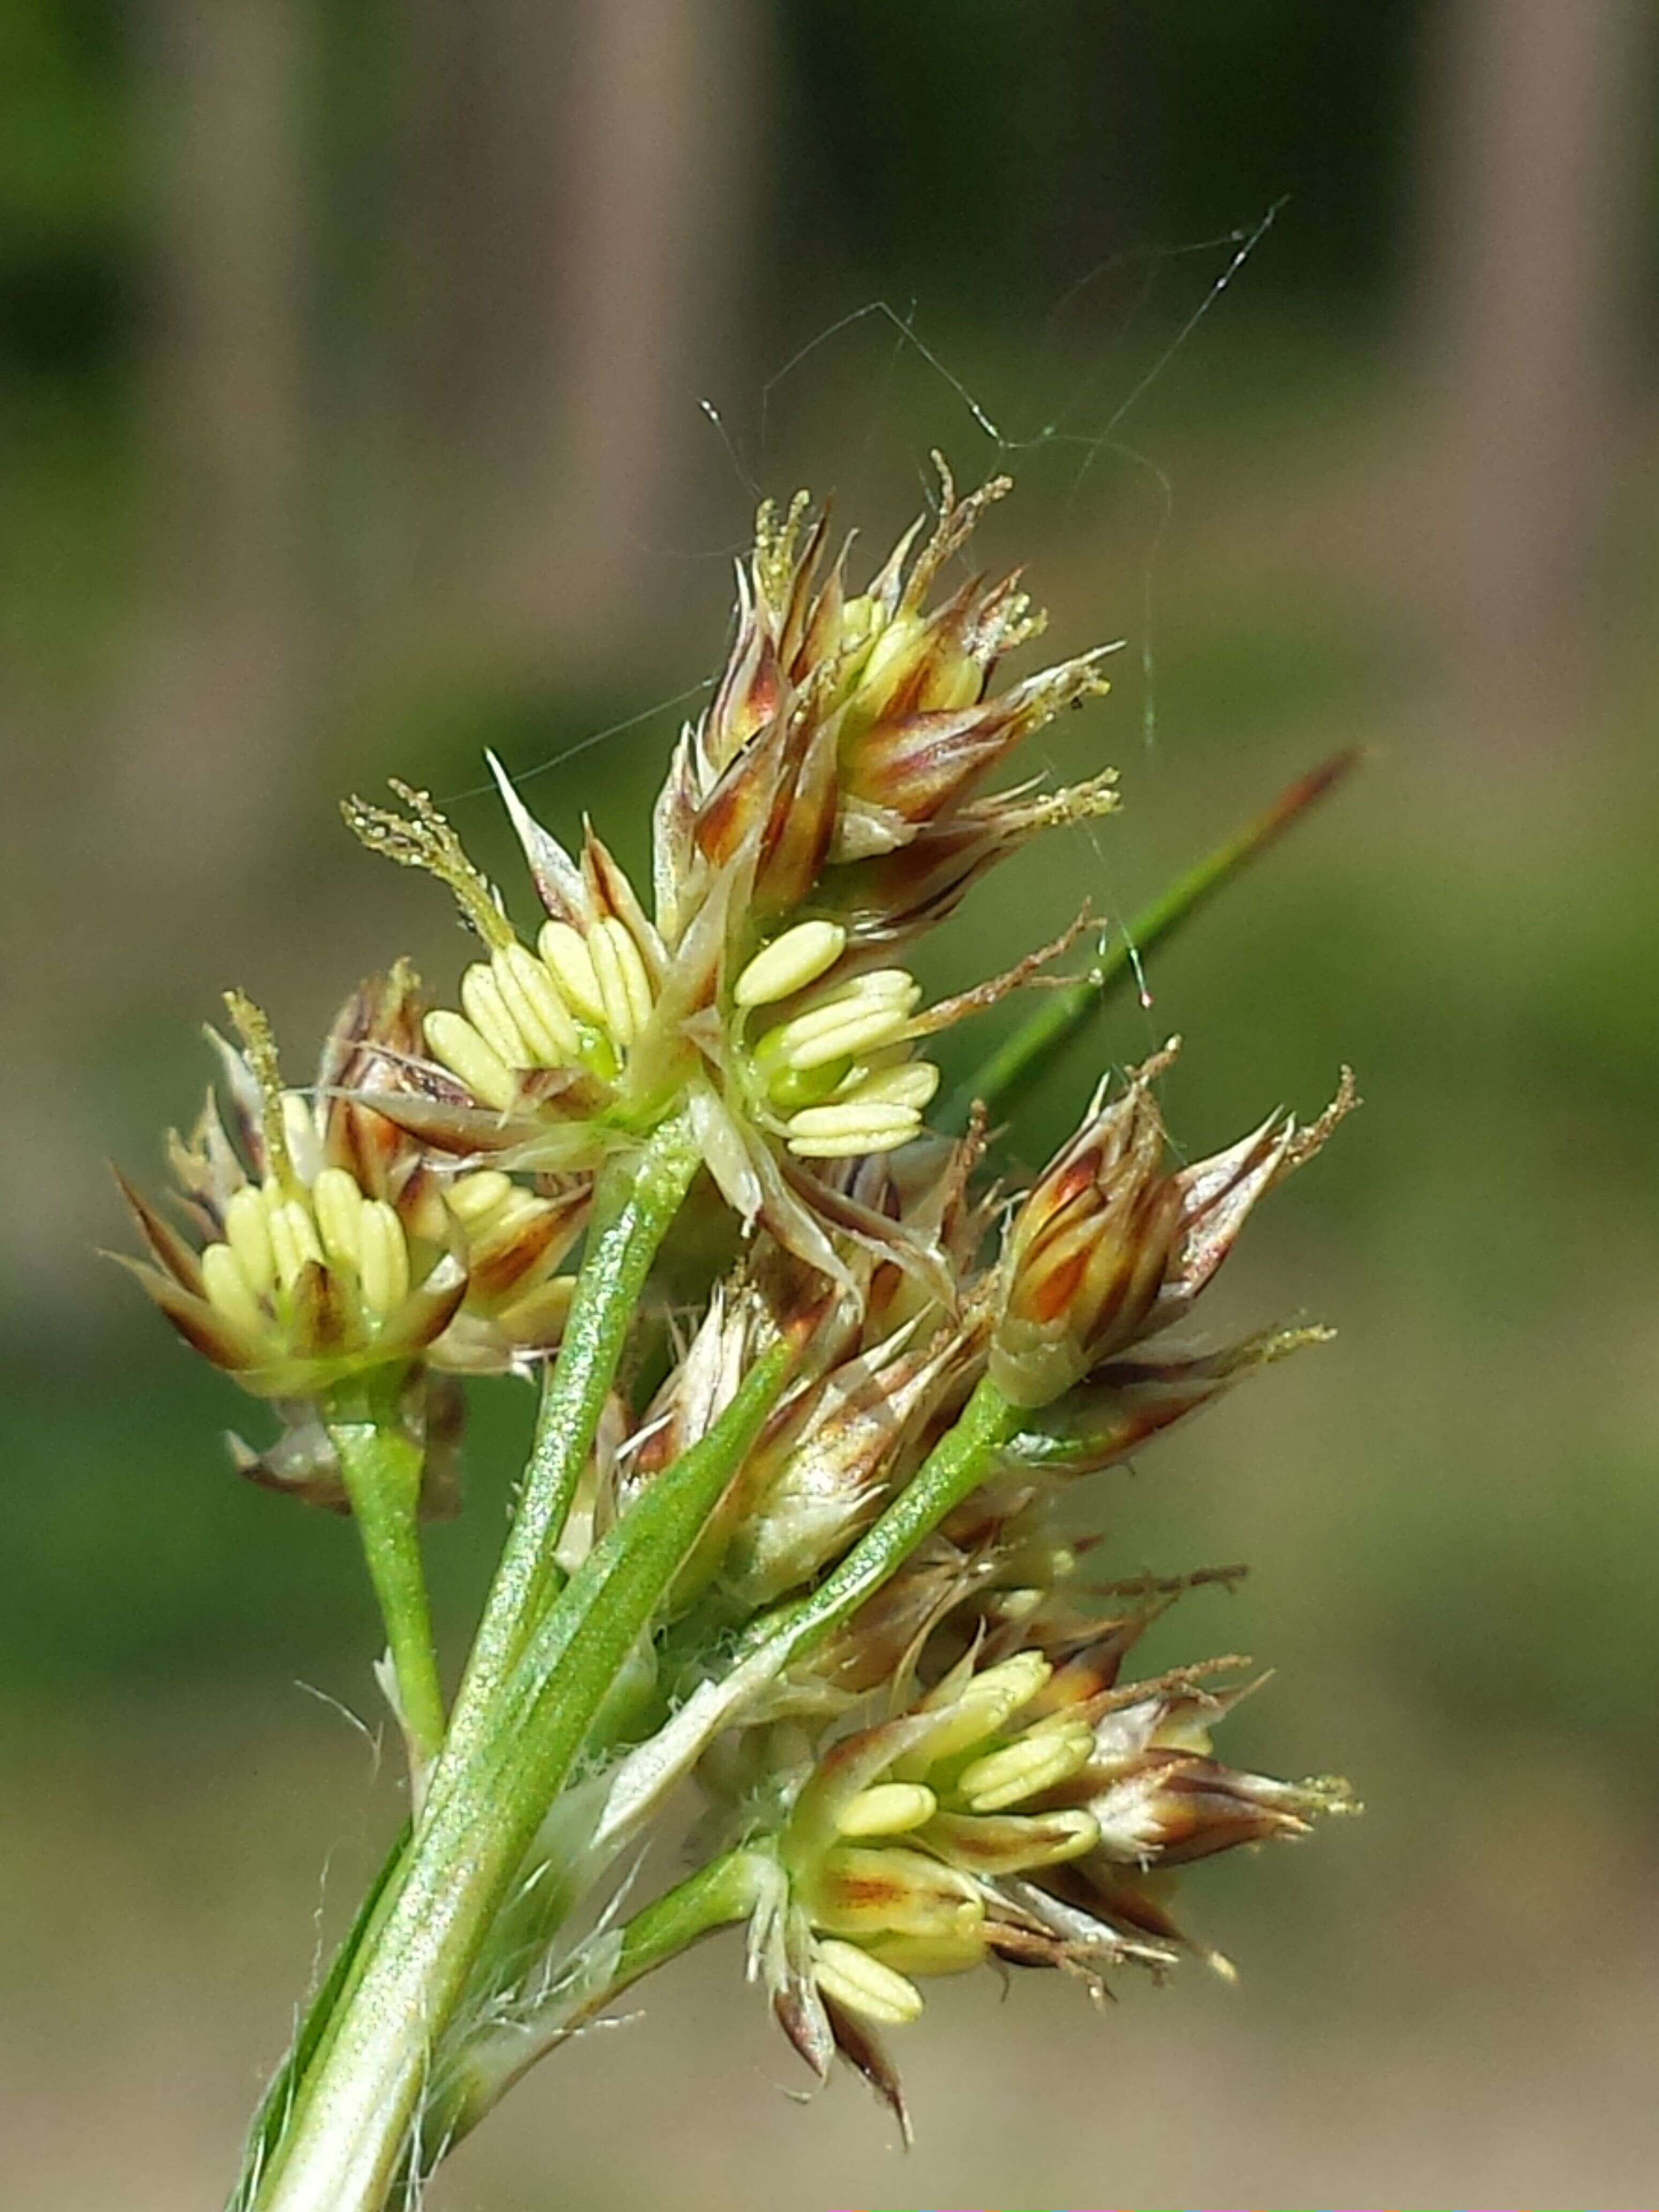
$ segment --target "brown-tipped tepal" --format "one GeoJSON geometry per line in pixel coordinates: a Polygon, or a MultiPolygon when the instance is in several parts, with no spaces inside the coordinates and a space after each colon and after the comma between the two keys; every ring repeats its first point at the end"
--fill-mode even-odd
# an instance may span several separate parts
{"type": "Polygon", "coordinates": [[[990,1374],[1005,1395],[1018,1405],[1037,1407],[1054,1401],[1127,1348],[1158,1333],[1184,1314],[1220,1266],[1260,1196],[1317,1151],[1356,1098],[1347,1070],[1333,1105],[1306,1129],[1278,1113],[1225,1152],[1184,1169],[1167,1166],[1165,1129],[1151,1088],[1177,1048],[1173,1042],[1133,1074],[1123,1094],[1107,1103],[1103,1086],[1080,1130],[1047,1167],[1012,1223],[1006,1245],[1003,1304],[991,1346],[990,1374]]]}

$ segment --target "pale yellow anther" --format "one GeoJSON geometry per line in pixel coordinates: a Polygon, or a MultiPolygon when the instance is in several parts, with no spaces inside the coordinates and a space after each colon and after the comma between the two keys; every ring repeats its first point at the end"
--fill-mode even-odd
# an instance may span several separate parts
{"type": "Polygon", "coordinates": [[[410,1261],[406,1238],[400,1220],[392,1206],[378,1200],[364,1204],[359,1229],[361,1281],[364,1304],[382,1318],[392,1313],[408,1295],[410,1287],[410,1261]]]}
{"type": "Polygon", "coordinates": [[[890,1151],[911,1140],[921,1129],[921,1115],[913,1109],[852,1100],[799,1110],[787,1122],[788,1151],[799,1158],[835,1158],[890,1151]]]}
{"type": "Polygon", "coordinates": [[[846,931],[840,924],[826,920],[802,921],[781,934],[751,958],[738,978],[733,994],[736,1005],[746,1008],[780,1001],[801,990],[825,974],[839,957],[846,945],[846,931]]]}
{"type": "Polygon", "coordinates": [[[939,1724],[919,1749],[899,1763],[900,1770],[922,1772],[937,1761],[951,1758],[994,1734],[1045,1684],[1053,1670],[1049,1663],[1036,1652],[1019,1653],[973,1676],[955,1701],[941,1704],[939,1724]]]}
{"type": "Polygon", "coordinates": [[[974,1675],[964,1693],[965,1700],[995,1702],[1010,1714],[1029,1701],[1048,1682],[1054,1670],[1051,1662],[1036,1651],[1020,1652],[974,1675]]]}
{"type": "Polygon", "coordinates": [[[958,1778],[958,1789],[974,1812],[997,1812],[1066,1781],[1087,1764],[1093,1750],[1092,1733],[1080,1724],[1072,1729],[1035,1734],[971,1763],[958,1778]]]}
{"type": "Polygon", "coordinates": [[[284,1291],[292,1291],[307,1264],[321,1264],[323,1255],[314,1223],[307,1205],[296,1199],[268,1203],[268,1221],[277,1278],[284,1291]]]}
{"type": "Polygon", "coordinates": [[[937,1977],[969,1971],[985,1962],[988,1948],[982,1936],[926,1937],[892,1936],[876,1939],[872,1946],[878,1962],[908,1976],[937,1977]]]}
{"type": "Polygon", "coordinates": [[[471,965],[462,976],[459,995],[465,1015],[501,1060],[510,1068],[526,1068],[537,1064],[531,1045],[521,1033],[505,998],[493,967],[485,962],[471,965]]]}
{"type": "Polygon", "coordinates": [[[234,1193],[226,1204],[224,1221],[224,1239],[239,1261],[243,1276],[256,1296],[262,1296],[270,1290],[276,1279],[275,1260],[270,1241],[269,1218],[264,1196],[257,1187],[245,1186],[234,1193]]]}
{"type": "Polygon", "coordinates": [[[613,1041],[624,1048],[632,1040],[632,1013],[615,943],[600,926],[596,926],[590,939],[589,950],[599,986],[603,1011],[601,1022],[613,1041]]]}
{"type": "Polygon", "coordinates": [[[514,1188],[506,1200],[480,1226],[482,1231],[493,1239],[509,1240],[544,1211],[546,1203],[525,1188],[514,1188]]]}
{"type": "Polygon", "coordinates": [[[625,1048],[631,1044],[651,1016],[653,1002],[649,979],[638,948],[626,926],[617,917],[606,917],[595,925],[587,942],[604,1006],[605,1024],[614,1040],[625,1048]]]}
{"type": "Polygon", "coordinates": [[[813,1970],[815,1981],[824,1994],[864,2018],[881,2026],[905,2025],[917,2018],[924,2008],[921,1993],[909,1980],[856,1946],[833,1938],[819,1941],[815,1948],[813,1970]]]}
{"type": "Polygon", "coordinates": [[[481,1223],[505,1202],[515,1188],[508,1176],[498,1170],[486,1170],[463,1176],[449,1185],[448,1201],[452,1212],[469,1228],[481,1223]]]}
{"type": "Polygon", "coordinates": [[[799,1015],[769,1034],[763,1045],[768,1056],[775,1055],[787,1067],[799,1072],[878,1050],[902,1036],[908,1018],[921,998],[921,987],[902,971],[884,971],[881,975],[860,979],[866,988],[853,989],[799,1015]],[[896,982],[887,982],[888,974],[897,977],[896,982]]]}
{"type": "Polygon", "coordinates": [[[353,1175],[341,1167],[325,1168],[316,1178],[312,1191],[312,1204],[325,1253],[331,1268],[355,1271],[359,1264],[361,1221],[364,1206],[363,1194],[353,1175]]]}
{"type": "Polygon", "coordinates": [[[791,1031],[799,1025],[809,1030],[833,1013],[878,1005],[914,1005],[920,995],[920,987],[909,972],[900,968],[872,970],[818,995],[814,1003],[786,1028],[791,1031]]]}
{"type": "Polygon", "coordinates": [[[568,1003],[587,1022],[602,1024],[605,1020],[605,1007],[588,945],[580,932],[568,923],[550,920],[544,926],[538,940],[538,951],[568,1003]]]}
{"type": "Polygon", "coordinates": [[[842,1808],[836,1817],[836,1825],[842,1836],[857,1838],[902,1833],[926,1824],[937,1811],[937,1799],[932,1789],[914,1783],[882,1783],[858,1793],[842,1808]]]}
{"type": "Polygon", "coordinates": [[[580,1041],[577,1029],[547,967],[524,945],[515,943],[495,953],[492,963],[503,999],[518,1028],[540,1064],[552,1066],[566,1065],[576,1059],[580,1041]]]}
{"type": "Polygon", "coordinates": [[[434,1058],[465,1085],[480,1103],[505,1114],[516,1102],[518,1085],[514,1072],[467,1019],[447,1010],[439,1010],[427,1016],[424,1024],[425,1040],[434,1058]]]}
{"type": "Polygon", "coordinates": [[[618,920],[608,926],[618,934],[618,951],[624,979],[635,1018],[635,1034],[647,1024],[654,1009],[654,995],[644,958],[633,936],[618,920]]]}
{"type": "Polygon", "coordinates": [[[216,1312],[244,1337],[257,1338],[267,1324],[266,1316],[242,1268],[238,1255],[228,1243],[210,1243],[201,1255],[204,1294],[216,1312]]]}
{"type": "Polygon", "coordinates": [[[835,1024],[825,1024],[810,1036],[790,1039],[785,1049],[786,1066],[799,1073],[876,1052],[902,1040],[908,1009],[878,1005],[854,1011],[835,1024]]]}
{"type": "Polygon", "coordinates": [[[323,1165],[322,1148],[310,1103],[298,1092],[288,1091],[282,1094],[281,1109],[283,1129],[290,1160],[300,1182],[309,1186],[323,1165]]]}
{"type": "Polygon", "coordinates": [[[916,1061],[860,1076],[858,1081],[849,1081],[837,1090],[836,1103],[900,1106],[919,1114],[929,1104],[938,1090],[941,1078],[939,1068],[928,1061],[916,1061]]]}

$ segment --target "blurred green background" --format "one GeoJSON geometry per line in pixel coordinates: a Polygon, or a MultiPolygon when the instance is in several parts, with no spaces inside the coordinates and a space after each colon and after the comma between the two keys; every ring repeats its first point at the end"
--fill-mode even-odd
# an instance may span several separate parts
{"type": "MultiPolygon", "coordinates": [[[[935,444],[969,481],[1007,465],[1020,487],[987,529],[987,555],[1025,560],[1064,650],[1122,635],[1117,690],[1042,752],[1054,773],[1121,765],[1124,813],[986,886],[936,948],[933,980],[965,980],[1060,925],[1085,896],[1110,917],[1337,745],[1370,747],[1368,771],[1176,945],[1021,1116],[1018,1149],[1037,1158],[1074,1116],[1097,1066],[1183,1034],[1168,1109],[1182,1143],[1210,1146],[1282,1100],[1310,1113],[1352,1060],[1367,1108],[1259,1224],[1217,1295],[1216,1324],[1312,1314],[1342,1334],[1161,1446],[1101,1498],[1122,1571],[1249,1559],[1246,1589],[1191,1600],[1169,1648],[1250,1650],[1279,1671],[1232,1726],[1231,1748],[1281,1771],[1346,1771],[1370,1810],[1310,1846],[1197,1871],[1188,1902],[1243,1982],[1131,1988],[1103,2019],[1047,1977],[943,1985],[902,2049],[920,2140],[908,2160],[848,2081],[810,2106],[728,1943],[649,1989],[644,2019],[562,2055],[443,2173],[434,2210],[896,2203],[1638,2203],[1659,2160],[1655,2102],[1659,1295],[1655,1127],[1659,527],[1659,58],[1643,0],[803,0],[8,1],[0,17],[0,686],[5,726],[5,1275],[0,2100],[9,2205],[48,2212],[215,2203],[304,1979],[396,1818],[396,1787],[330,1698],[374,1720],[369,1614],[349,1529],[232,1481],[218,1431],[261,1417],[182,1350],[94,1248],[126,1241],[101,1160],[152,1173],[160,1128],[192,1115],[207,1067],[195,1030],[233,981],[269,1004],[297,1062],[347,985],[401,948],[439,982],[465,956],[441,896],[355,851],[334,801],[399,772],[444,795],[474,848],[516,883],[479,761],[493,744],[561,830],[591,806],[631,860],[673,731],[720,659],[733,556],[757,491],[829,490],[872,550],[920,507],[935,444]]],[[[430,1546],[449,1653],[488,1571],[530,1394],[499,1384],[475,1406],[470,1513],[430,1546]]]]}

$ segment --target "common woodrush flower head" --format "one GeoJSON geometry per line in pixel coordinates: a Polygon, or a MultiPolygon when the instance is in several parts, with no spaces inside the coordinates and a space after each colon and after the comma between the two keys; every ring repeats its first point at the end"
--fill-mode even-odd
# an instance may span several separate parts
{"type": "MultiPolygon", "coordinates": [[[[184,1231],[124,1182],[149,1256],[127,1263],[183,1336],[278,1415],[275,1442],[232,1446],[243,1474],[353,1514],[387,1635],[381,1678],[410,1752],[411,1823],[255,2131],[240,2212],[374,2212],[422,2177],[523,2070],[644,1972],[721,1922],[747,1922],[749,1972],[817,2075],[842,2055],[909,2124],[880,2032],[915,2019],[929,1979],[1003,1961],[1062,1969],[1098,1992],[1126,1965],[1162,1974],[1189,1943],[1169,1895],[1173,1869],[1241,1844],[1295,1837],[1351,1801],[1342,1783],[1285,1784],[1222,1764],[1210,1734],[1253,1682],[1237,1656],[1123,1679],[1137,1640],[1184,1593],[1243,1570],[1111,1580],[1068,1492],[1324,1330],[1273,1328],[1220,1346],[1176,1334],[1267,1192],[1318,1152],[1354,1100],[1351,1077],[1308,1127],[1279,1110],[1212,1158],[1173,1160],[1154,1091],[1176,1048],[1101,1085],[1073,1136],[1025,1188],[997,1180],[994,1072],[973,1113],[940,1114],[934,1039],[1050,973],[1085,922],[932,1004],[908,960],[987,870],[1037,836],[1116,809],[1111,769],[1066,790],[997,779],[1056,714],[1103,696],[1109,645],[1021,674],[1005,666],[1045,628],[1020,579],[961,573],[959,559],[1005,477],[960,499],[942,460],[938,507],[863,577],[805,496],[758,514],[726,668],[675,746],[653,815],[648,894],[583,817],[556,835],[490,760],[540,909],[527,921],[481,872],[430,795],[404,782],[343,809],[362,844],[445,886],[477,940],[474,956],[429,1004],[406,961],[359,986],[332,1024],[309,1090],[286,1088],[265,1017],[233,994],[236,1045],[215,1036],[221,1079],[190,1139],[169,1146],[184,1231]],[[495,1582],[453,1700],[437,1664],[416,1522],[454,1496],[464,1377],[538,1376],[541,1409],[495,1582]],[[694,1872],[624,1923],[600,1887],[691,1775],[707,1805],[694,1872]]],[[[1103,951],[1070,999],[1104,988],[1103,951]]]]}
{"type": "Polygon", "coordinates": [[[366,844],[447,883],[485,951],[460,980],[459,1006],[428,1015],[425,1097],[380,1104],[428,1143],[507,1166],[589,1174],[677,1109],[691,1113],[707,1168],[741,1217],[835,1279],[850,1280],[841,1237],[891,1249],[904,1266],[926,1264],[915,1240],[836,1190],[815,1164],[888,1152],[918,1138],[939,1080],[926,1041],[1028,982],[1067,939],[933,1007],[890,948],[948,915],[978,874],[1041,830],[1109,811],[1116,803],[1109,772],[1068,792],[981,796],[984,779],[1059,711],[1104,692],[1103,647],[994,691],[1000,660],[1042,627],[1013,577],[989,588],[972,580],[930,609],[939,576],[1006,479],[959,501],[943,463],[940,516],[920,551],[913,526],[862,594],[847,596],[848,547],[825,568],[826,520],[798,498],[784,520],[763,507],[751,560],[738,570],[738,625],[728,665],[707,713],[683,732],[653,815],[653,914],[589,824],[577,859],[531,813],[497,763],[491,763],[547,918],[526,943],[429,798],[398,785],[402,813],[353,799],[345,816],[366,844]]]}

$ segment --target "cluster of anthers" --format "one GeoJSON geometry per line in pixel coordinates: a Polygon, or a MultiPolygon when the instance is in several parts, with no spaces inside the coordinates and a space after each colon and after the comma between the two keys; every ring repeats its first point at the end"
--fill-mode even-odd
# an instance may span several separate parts
{"type": "MultiPolygon", "coordinates": [[[[787,2033],[820,2073],[837,2051],[868,2078],[904,2120],[903,2101],[875,2031],[914,2021],[923,2009],[918,1982],[997,1961],[1066,1970],[1103,1996],[1108,1969],[1129,1963],[1161,1975],[1190,1943],[1168,1905],[1171,1869],[1238,1844],[1306,1835],[1315,1814],[1352,1809],[1346,1784],[1326,1777],[1293,1785],[1227,1768],[1214,1759],[1210,1732],[1249,1686],[1211,1686],[1208,1677],[1243,1662],[1224,1660],[1125,1685],[1118,1680],[1127,1651],[1157,1607],[1143,1604],[1127,1614],[1081,1627],[1048,1621],[1005,1659],[968,1653],[896,1717],[842,1738],[807,1771],[760,1862],[750,1954],[787,2033]]],[[[1226,1979],[1234,1970],[1218,1952],[1201,1953],[1226,1979]]],[[[774,1759],[787,1773],[790,1745],[774,1744],[774,1759]]]]}
{"type": "MultiPolygon", "coordinates": [[[[945,472],[935,527],[915,527],[859,593],[803,500],[759,517],[729,664],[705,714],[681,735],[654,812],[651,911],[589,825],[574,858],[495,769],[545,914],[527,939],[428,797],[399,784],[402,812],[350,800],[346,820],[367,845],[447,884],[483,946],[448,1006],[422,1007],[406,964],[356,993],[332,1030],[310,1097],[283,1090],[264,1018],[233,999],[241,1051],[220,1042],[230,1126],[211,1099],[191,1143],[172,1150],[192,1242],[131,1194],[151,1256],[141,1279],[186,1339],[283,1413],[285,1438],[247,1469],[338,1504],[334,1439],[353,1393],[375,1387],[417,1440],[453,1432],[449,1373],[538,1369],[555,1358],[578,1279],[561,1266],[672,1127],[742,1227],[737,1269],[688,1327],[665,1295],[638,1304],[632,1363],[612,1358],[543,1573],[555,1589],[719,1421],[780,1331],[795,1348],[784,1384],[674,1575],[579,1778],[584,1788],[714,1699],[719,1723],[692,1749],[728,1849],[753,1869],[751,1960],[793,2040],[820,2072],[837,2048],[896,2098],[872,2030],[917,2011],[916,1979],[999,1958],[1101,1976],[1125,1959],[1162,1968],[1182,1939],[1164,1899],[1164,1869],[1237,1843],[1297,1833],[1344,1793],[1323,1781],[1293,1788],[1218,1765],[1207,1732],[1239,1695],[1197,1667],[1125,1685],[1129,1647],[1182,1586],[1142,1584],[1115,1610],[1048,1518],[1062,1483],[1102,1468],[1316,1331],[1277,1332],[1219,1351],[1167,1344],[1260,1198],[1320,1147],[1352,1092],[1306,1129],[1280,1114],[1212,1159],[1172,1166],[1152,1090],[1167,1053],[1096,1097],[1078,1133],[1017,1203],[978,1183],[987,1128],[933,1135],[924,1121],[940,1079],[927,1042],[1032,978],[1059,945],[933,1006],[895,950],[949,915],[982,872],[1040,830],[1112,809],[1111,773],[1062,792],[985,789],[1018,744],[1064,708],[1104,691],[1103,647],[994,690],[1000,661],[1042,628],[1018,582],[970,577],[933,605],[935,587],[1004,479],[959,501],[945,472]],[[946,1459],[971,1475],[744,1705],[714,1694],[757,1618],[820,1599],[893,1505],[946,1459]]],[[[696,1252],[672,1270],[682,1300],[696,1252]]]]}

